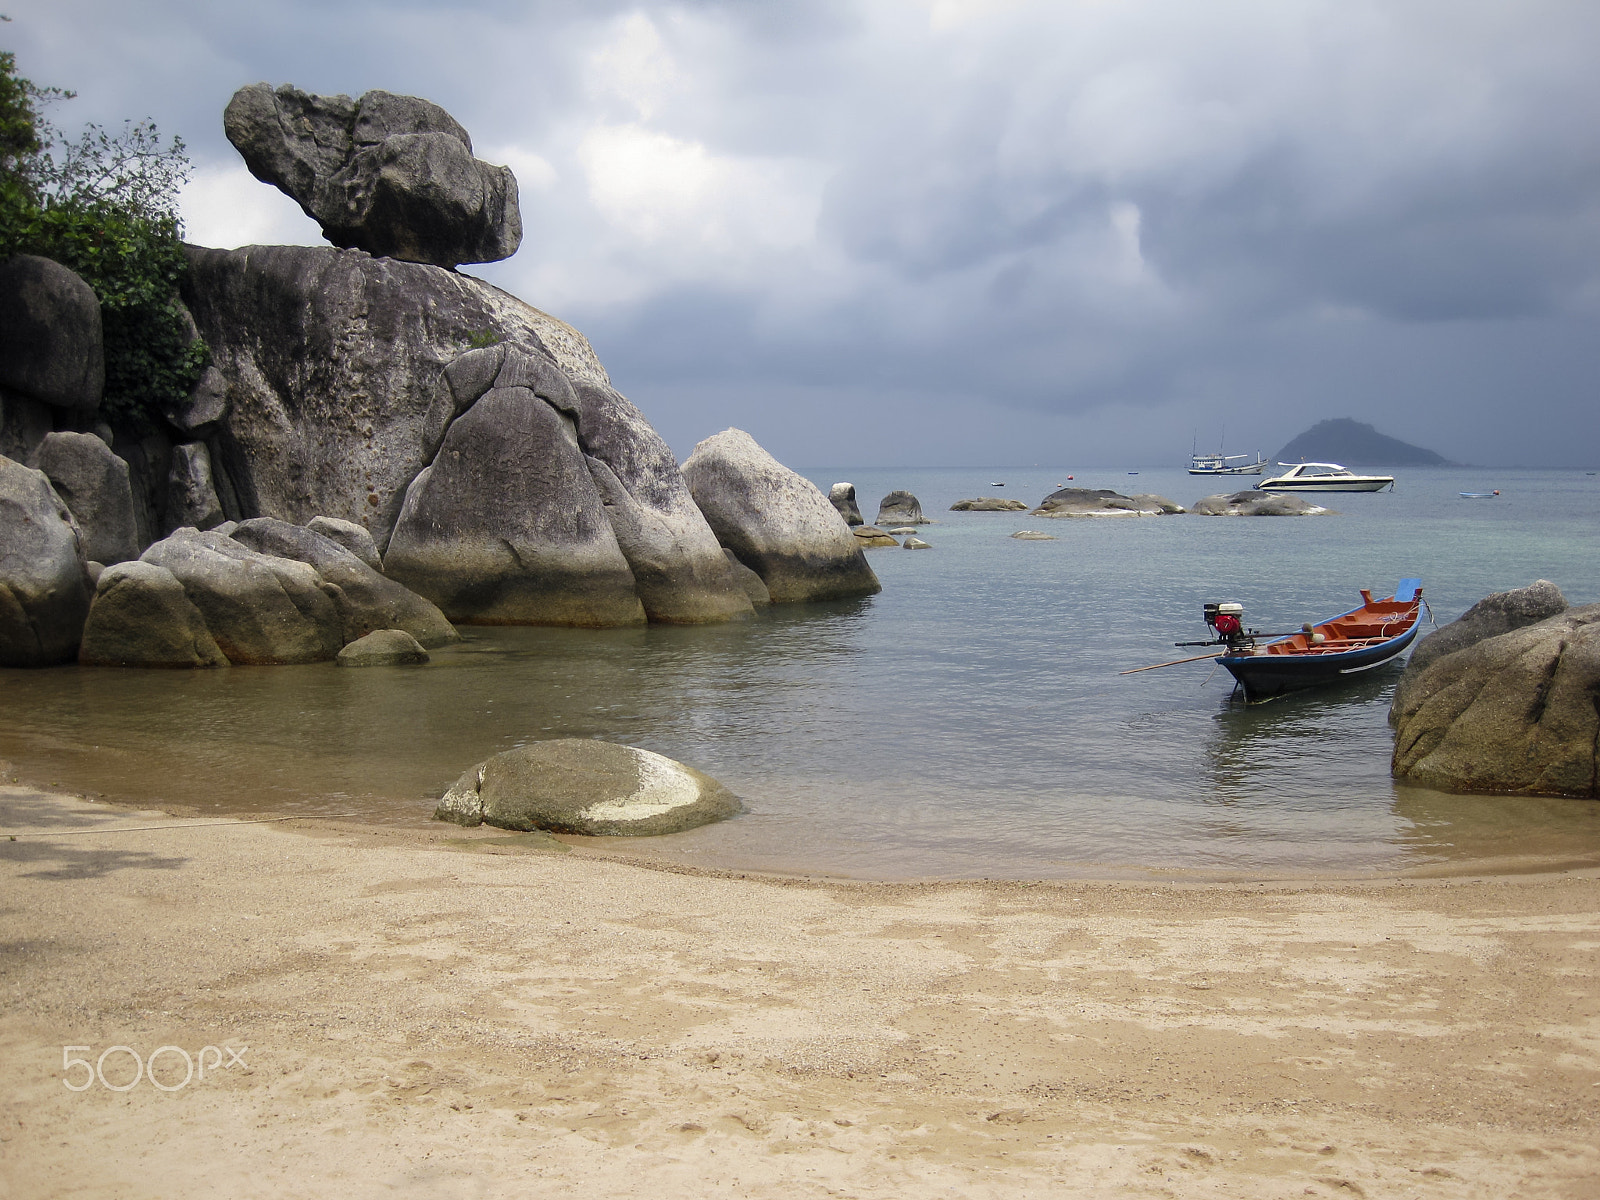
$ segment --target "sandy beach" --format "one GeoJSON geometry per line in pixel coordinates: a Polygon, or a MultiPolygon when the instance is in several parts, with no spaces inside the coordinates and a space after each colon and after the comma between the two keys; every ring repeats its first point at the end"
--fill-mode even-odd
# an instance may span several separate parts
{"type": "Polygon", "coordinates": [[[1600,880],[1592,870],[1509,877],[1282,884],[869,884],[698,873],[567,850],[550,838],[441,827],[410,831],[298,820],[251,824],[121,808],[16,785],[0,788],[4,969],[0,1046],[0,1195],[10,1197],[925,1197],[1591,1197],[1600,1192],[1600,880]]]}

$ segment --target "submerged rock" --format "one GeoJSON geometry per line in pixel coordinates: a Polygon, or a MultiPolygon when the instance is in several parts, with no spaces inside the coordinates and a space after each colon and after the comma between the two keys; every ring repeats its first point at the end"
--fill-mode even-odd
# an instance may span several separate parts
{"type": "Polygon", "coordinates": [[[930,544],[917,537],[913,536],[907,538],[902,544],[902,548],[907,549],[925,549],[932,548],[930,544]]]}
{"type": "Polygon", "coordinates": [[[1205,497],[1195,503],[1190,511],[1199,515],[1222,516],[1292,516],[1332,514],[1333,510],[1313,504],[1298,495],[1247,490],[1229,494],[1222,494],[1205,497]]]}
{"type": "Polygon", "coordinates": [[[1019,540],[1057,540],[1055,536],[1042,531],[1032,530],[1020,530],[1010,535],[1011,538],[1019,540]]]}
{"type": "Polygon", "coordinates": [[[849,526],[825,496],[806,479],[778,463],[746,432],[732,428],[700,442],[681,468],[689,490],[720,543],[763,578],[774,603],[829,600],[874,594],[882,589],[849,526]]]}
{"type": "Polygon", "coordinates": [[[430,657],[426,650],[410,633],[400,629],[383,629],[374,631],[346,645],[337,655],[336,664],[342,667],[362,667],[392,665],[415,665],[428,663],[430,657]]]}
{"type": "Polygon", "coordinates": [[[991,497],[980,497],[960,500],[951,505],[950,511],[989,511],[998,512],[1025,511],[1028,506],[1023,502],[1011,499],[991,497]]]}
{"type": "Polygon", "coordinates": [[[1390,716],[1396,734],[1391,773],[1421,785],[1447,791],[1480,791],[1600,797],[1597,739],[1600,727],[1600,604],[1570,609],[1535,623],[1478,639],[1408,667],[1397,689],[1390,716]]]}
{"type": "Polygon", "coordinates": [[[1069,488],[1061,488],[1049,495],[1029,515],[1055,518],[1072,517],[1126,517],[1180,514],[1186,510],[1164,497],[1147,494],[1127,496],[1108,489],[1069,488]]]}
{"type": "Polygon", "coordinates": [[[876,525],[863,525],[855,528],[851,531],[860,546],[869,547],[900,546],[898,540],[876,525]]]}
{"type": "Polygon", "coordinates": [[[434,817],[466,826],[485,824],[516,830],[540,830],[594,836],[647,836],[679,832],[734,815],[740,808],[739,800],[721,784],[691,767],[646,750],[588,739],[561,739],[530,744],[496,755],[465,773],[443,796],[434,817]]]}

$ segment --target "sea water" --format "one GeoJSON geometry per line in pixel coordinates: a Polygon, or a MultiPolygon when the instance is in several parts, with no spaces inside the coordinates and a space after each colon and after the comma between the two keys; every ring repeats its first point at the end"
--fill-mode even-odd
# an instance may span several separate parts
{"type": "Polygon", "coordinates": [[[718,777],[745,800],[744,816],[677,836],[606,844],[706,866],[890,878],[1049,878],[1187,873],[1199,877],[1543,867],[1600,862],[1600,804],[1590,801],[1444,794],[1392,782],[1387,714],[1397,672],[1375,671],[1344,685],[1244,706],[1226,673],[1207,661],[1124,676],[1119,671],[1201,652],[1172,644],[1204,638],[1203,602],[1241,601],[1250,627],[1286,631],[1359,605],[1362,586],[1386,596],[1400,577],[1421,576],[1434,621],[1446,623],[1488,593],[1551,578],[1574,604],[1600,601],[1600,479],[1580,472],[1404,469],[1394,492],[1312,496],[1338,515],[1299,518],[1113,517],[1050,519],[1021,513],[949,512],[956,500],[990,494],[1034,504],[1062,484],[1161,494],[1187,506],[1204,494],[1254,485],[1169,471],[1052,469],[808,470],[818,487],[852,481],[868,521],[890,489],[913,491],[931,522],[919,531],[932,549],[868,551],[884,592],[858,601],[776,607],[735,625],[618,630],[472,629],[423,668],[345,670],[329,664],[190,672],[65,668],[0,671],[0,752],[24,778],[211,814],[301,813],[397,824],[426,822],[443,788],[484,757],[539,738],[596,737],[648,748],[718,777]],[[1050,542],[1012,539],[1021,528],[1051,533],[1050,542]],[[1457,493],[1498,489],[1499,497],[1466,501],[1457,493]]]}

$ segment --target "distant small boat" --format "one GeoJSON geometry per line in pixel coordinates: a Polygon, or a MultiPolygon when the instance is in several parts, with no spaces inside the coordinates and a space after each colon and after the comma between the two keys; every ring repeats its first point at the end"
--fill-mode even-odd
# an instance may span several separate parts
{"type": "Polygon", "coordinates": [[[1003,487],[1006,485],[1002,482],[991,481],[991,483],[987,486],[996,487],[1003,487]]]}
{"type": "Polygon", "coordinates": [[[1258,489],[1281,492],[1376,492],[1393,486],[1395,479],[1391,476],[1368,476],[1358,475],[1339,464],[1302,462],[1297,464],[1278,463],[1288,469],[1284,474],[1267,479],[1256,485],[1258,489]]]}
{"type": "Polygon", "coordinates": [[[1459,492],[1461,498],[1471,499],[1492,498],[1500,495],[1499,489],[1488,492],[1459,492]]]}
{"type": "Polygon", "coordinates": [[[1248,702],[1328,683],[1379,667],[1402,655],[1417,637],[1423,608],[1420,578],[1401,579],[1391,599],[1375,601],[1367,589],[1361,589],[1362,606],[1313,626],[1306,623],[1301,631],[1261,645],[1255,644],[1256,633],[1242,629],[1240,605],[1206,605],[1206,620],[1228,647],[1217,660],[1234,675],[1248,702]]]}
{"type": "Polygon", "coordinates": [[[1192,475],[1261,475],[1268,462],[1258,454],[1254,456],[1245,454],[1225,456],[1219,452],[1215,454],[1192,454],[1188,473],[1192,475]]]}
{"type": "Polygon", "coordinates": [[[1137,475],[1141,472],[1135,471],[1128,471],[1127,474],[1130,475],[1137,475]]]}

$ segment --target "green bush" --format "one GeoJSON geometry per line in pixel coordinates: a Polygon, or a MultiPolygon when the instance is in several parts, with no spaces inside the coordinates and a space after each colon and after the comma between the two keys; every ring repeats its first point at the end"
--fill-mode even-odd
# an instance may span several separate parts
{"type": "Polygon", "coordinates": [[[205,343],[194,338],[177,294],[185,267],[176,195],[189,173],[181,139],[163,145],[152,122],[130,122],[116,135],[90,124],[75,142],[65,138],[41,115],[41,106],[55,99],[71,99],[72,92],[40,88],[16,74],[14,54],[0,51],[0,258],[23,252],[53,259],[74,270],[92,287],[101,303],[107,380],[101,409],[111,422],[138,429],[154,426],[164,408],[186,399],[209,359],[205,343]]]}

